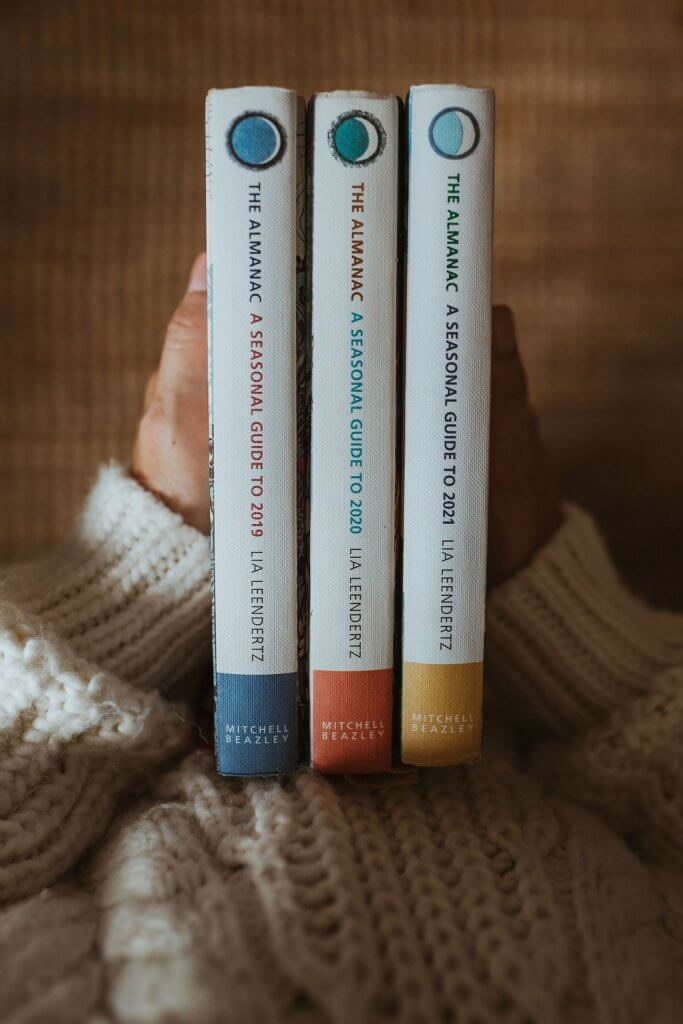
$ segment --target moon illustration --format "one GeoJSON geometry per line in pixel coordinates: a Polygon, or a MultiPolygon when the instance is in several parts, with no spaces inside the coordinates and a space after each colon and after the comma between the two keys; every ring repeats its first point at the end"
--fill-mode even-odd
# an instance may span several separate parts
{"type": "Polygon", "coordinates": [[[381,152],[384,146],[385,136],[381,124],[370,114],[360,111],[352,111],[344,115],[333,124],[330,133],[330,140],[333,150],[342,162],[353,165],[364,165],[373,161],[381,152]]]}
{"type": "Polygon", "coordinates": [[[227,139],[229,152],[242,165],[252,168],[266,168],[277,162],[284,152],[285,144],[284,132],[275,118],[268,114],[258,112],[245,114],[235,120],[229,130],[227,139]]]}
{"type": "Polygon", "coordinates": [[[433,119],[429,128],[429,137],[430,143],[435,152],[448,159],[462,159],[470,155],[478,144],[480,136],[479,126],[476,119],[472,113],[464,108],[454,107],[442,109],[433,119]]]}

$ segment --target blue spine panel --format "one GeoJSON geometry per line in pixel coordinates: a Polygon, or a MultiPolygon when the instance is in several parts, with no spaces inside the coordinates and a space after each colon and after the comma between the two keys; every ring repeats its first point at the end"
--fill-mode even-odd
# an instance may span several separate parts
{"type": "Polygon", "coordinates": [[[224,775],[265,775],[291,772],[298,765],[297,673],[255,675],[217,673],[215,688],[215,740],[218,771],[224,775]]]}

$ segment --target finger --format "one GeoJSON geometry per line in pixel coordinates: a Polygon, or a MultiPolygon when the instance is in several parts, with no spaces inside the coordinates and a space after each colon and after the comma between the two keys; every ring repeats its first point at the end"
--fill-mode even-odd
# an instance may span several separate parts
{"type": "Polygon", "coordinates": [[[206,253],[202,252],[196,257],[193,263],[190,274],[187,289],[188,292],[207,292],[207,260],[206,253]]]}
{"type": "Polygon", "coordinates": [[[494,307],[492,325],[490,456],[490,475],[492,488],[506,492],[518,486],[520,478],[524,476],[529,447],[529,434],[530,412],[527,399],[525,374],[520,360],[513,314],[507,306],[494,307]]]}
{"type": "Polygon", "coordinates": [[[146,385],[144,399],[144,408],[147,409],[154,397],[156,391],[158,379],[158,370],[155,370],[150,376],[146,385]]]}
{"type": "Polygon", "coordinates": [[[516,330],[512,311],[507,305],[498,305],[493,307],[492,314],[492,345],[494,357],[501,358],[512,354],[517,350],[516,330]]]}
{"type": "Polygon", "coordinates": [[[167,330],[159,368],[159,383],[163,388],[184,391],[206,381],[207,367],[207,321],[206,258],[202,253],[194,262],[185,295],[171,318],[167,330]]]}
{"type": "Polygon", "coordinates": [[[492,412],[495,412],[496,401],[508,408],[512,404],[524,407],[527,401],[527,380],[518,349],[516,330],[512,311],[506,306],[497,306],[493,308],[492,328],[492,365],[491,370],[492,412]]]}

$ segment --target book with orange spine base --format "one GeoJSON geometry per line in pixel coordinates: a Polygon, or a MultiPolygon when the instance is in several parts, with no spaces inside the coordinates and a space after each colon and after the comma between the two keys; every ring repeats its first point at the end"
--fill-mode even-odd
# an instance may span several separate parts
{"type": "Polygon", "coordinates": [[[396,386],[396,322],[399,102],[396,97],[360,92],[319,93],[311,103],[309,141],[312,148],[311,259],[312,411],[311,427],[310,624],[311,758],[315,769],[331,773],[373,773],[390,769],[392,753],[396,386]]]}

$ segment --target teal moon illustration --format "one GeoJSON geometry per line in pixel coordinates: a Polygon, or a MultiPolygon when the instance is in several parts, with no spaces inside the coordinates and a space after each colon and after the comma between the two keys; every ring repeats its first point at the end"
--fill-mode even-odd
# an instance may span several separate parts
{"type": "Polygon", "coordinates": [[[367,112],[351,111],[343,115],[334,122],[328,136],[334,154],[344,163],[357,166],[371,163],[381,154],[385,143],[385,133],[379,121],[367,112]]]}
{"type": "Polygon", "coordinates": [[[256,112],[242,115],[231,126],[228,133],[228,150],[238,162],[247,167],[261,169],[271,166],[279,160],[285,149],[285,137],[283,129],[272,115],[256,112]]]}
{"type": "Polygon", "coordinates": [[[429,140],[432,147],[437,154],[448,159],[462,159],[470,155],[477,147],[480,136],[480,132],[478,122],[472,113],[464,108],[454,107],[442,109],[433,119],[429,128],[429,140]]]}

